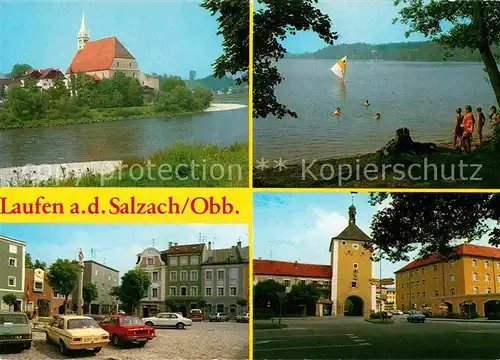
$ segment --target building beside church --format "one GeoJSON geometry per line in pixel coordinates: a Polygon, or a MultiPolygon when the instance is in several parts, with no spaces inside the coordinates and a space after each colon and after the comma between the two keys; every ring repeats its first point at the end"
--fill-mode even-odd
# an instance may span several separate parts
{"type": "Polygon", "coordinates": [[[451,253],[446,256],[436,253],[424,258],[418,258],[395,272],[396,276],[396,294],[398,307],[404,311],[412,310],[429,311],[436,313],[457,313],[469,315],[477,313],[481,316],[500,312],[500,249],[492,247],[468,244],[462,244],[455,247],[451,253]]]}
{"type": "Polygon", "coordinates": [[[142,72],[136,59],[115,36],[94,40],[90,40],[89,34],[83,14],[80,29],[77,35],[77,41],[78,49],[71,62],[66,72],[67,76],[71,74],[84,73],[89,75],[96,79],[102,79],[111,78],[116,72],[121,72],[130,77],[137,79],[144,88],[159,90],[159,78],[142,72]]]}
{"type": "Polygon", "coordinates": [[[266,260],[254,260],[254,284],[269,279],[277,281],[285,285],[288,291],[295,283],[311,283],[321,290],[321,296],[316,305],[316,316],[368,316],[372,311],[376,311],[376,285],[373,285],[374,263],[372,259],[372,250],[365,245],[371,240],[356,224],[356,208],[351,204],[348,212],[349,218],[347,227],[339,234],[330,240],[330,265],[305,264],[296,262],[286,262],[266,260]]]}

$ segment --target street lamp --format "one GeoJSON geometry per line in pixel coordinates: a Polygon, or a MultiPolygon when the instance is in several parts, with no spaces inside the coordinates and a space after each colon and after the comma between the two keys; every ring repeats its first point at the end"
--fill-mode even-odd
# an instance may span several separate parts
{"type": "Polygon", "coordinates": [[[279,326],[281,326],[282,310],[284,298],[287,296],[287,292],[285,291],[283,292],[278,292],[277,295],[280,301],[279,321],[279,326]]]}

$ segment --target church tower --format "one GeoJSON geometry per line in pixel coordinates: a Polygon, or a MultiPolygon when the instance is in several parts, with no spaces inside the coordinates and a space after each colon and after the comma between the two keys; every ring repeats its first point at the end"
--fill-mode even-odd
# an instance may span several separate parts
{"type": "Polygon", "coordinates": [[[89,40],[89,37],[87,29],[85,22],[85,18],[83,13],[82,17],[80,29],[77,36],[78,46],[78,50],[81,50],[89,40]]]}
{"type": "Polygon", "coordinates": [[[348,209],[348,225],[340,234],[331,239],[330,246],[332,274],[331,287],[332,315],[341,316],[347,315],[360,316],[368,316],[371,310],[376,310],[376,286],[371,283],[370,279],[373,277],[375,265],[371,258],[372,254],[371,250],[365,247],[365,244],[371,240],[356,224],[356,208],[353,203],[348,209]]]}

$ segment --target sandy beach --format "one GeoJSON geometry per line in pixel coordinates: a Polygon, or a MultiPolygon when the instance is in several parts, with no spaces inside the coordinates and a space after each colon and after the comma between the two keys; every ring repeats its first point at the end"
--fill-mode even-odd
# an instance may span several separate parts
{"type": "Polygon", "coordinates": [[[212,103],[209,108],[205,110],[206,112],[219,111],[223,111],[240,109],[248,107],[246,106],[248,105],[240,104],[220,103],[212,103]]]}

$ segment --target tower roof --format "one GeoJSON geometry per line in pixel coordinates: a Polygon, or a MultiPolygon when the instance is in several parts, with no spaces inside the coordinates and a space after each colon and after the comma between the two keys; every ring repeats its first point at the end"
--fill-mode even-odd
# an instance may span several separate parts
{"type": "Polygon", "coordinates": [[[134,57],[115,36],[88,42],[82,49],[78,50],[70,65],[67,70],[67,73],[89,72],[110,69],[115,58],[130,59],[135,59],[134,57]]]}
{"type": "Polygon", "coordinates": [[[82,13],[82,17],[81,24],[79,32],[79,34],[88,34],[87,28],[86,26],[84,13],[82,13]]]}
{"type": "Polygon", "coordinates": [[[358,241],[362,242],[366,242],[371,241],[371,238],[362,230],[356,225],[356,209],[354,205],[351,205],[348,210],[349,218],[348,226],[339,234],[331,239],[330,247],[330,251],[332,251],[332,245],[334,240],[358,241]]]}

